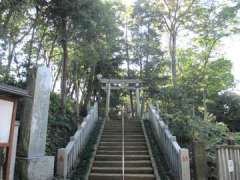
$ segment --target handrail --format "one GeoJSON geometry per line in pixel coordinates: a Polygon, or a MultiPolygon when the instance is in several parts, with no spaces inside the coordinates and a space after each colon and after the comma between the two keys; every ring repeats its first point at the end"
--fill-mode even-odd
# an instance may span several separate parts
{"type": "Polygon", "coordinates": [[[190,166],[189,153],[188,149],[182,148],[179,145],[176,140],[176,137],[172,135],[168,127],[162,119],[159,114],[159,112],[154,106],[150,105],[149,108],[148,116],[154,130],[154,133],[157,140],[164,154],[166,160],[171,170],[172,175],[173,175],[176,180],[190,180],[190,166]]]}
{"type": "Polygon", "coordinates": [[[65,148],[58,149],[57,160],[57,173],[58,177],[60,177],[66,179],[71,172],[78,161],[79,157],[83,151],[89,139],[90,135],[94,128],[98,119],[98,105],[96,102],[93,107],[90,108],[90,110],[80,126],[73,136],[70,139],[70,141],[65,148]]]}

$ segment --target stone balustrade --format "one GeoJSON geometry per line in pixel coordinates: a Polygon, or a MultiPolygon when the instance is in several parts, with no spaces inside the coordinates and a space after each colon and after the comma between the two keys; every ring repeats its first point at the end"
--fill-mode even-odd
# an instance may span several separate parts
{"type": "Polygon", "coordinates": [[[149,107],[149,114],[148,112],[149,119],[152,125],[156,139],[164,154],[166,161],[167,161],[172,173],[176,180],[190,180],[190,166],[189,153],[188,149],[182,148],[179,145],[176,140],[176,137],[172,135],[168,127],[165,123],[161,118],[157,109],[151,105],[149,107]]]}
{"type": "Polygon", "coordinates": [[[84,150],[85,147],[94,128],[98,120],[98,106],[96,102],[93,107],[89,110],[88,114],[84,119],[81,125],[76,132],[70,139],[70,141],[65,148],[62,148],[58,150],[57,161],[57,176],[61,178],[66,179],[70,174],[75,166],[78,162],[80,156],[84,150]]]}

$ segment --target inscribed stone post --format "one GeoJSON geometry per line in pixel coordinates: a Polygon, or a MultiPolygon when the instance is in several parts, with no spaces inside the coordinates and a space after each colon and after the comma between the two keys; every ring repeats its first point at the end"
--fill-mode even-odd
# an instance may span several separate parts
{"type": "Polygon", "coordinates": [[[54,157],[49,156],[45,156],[46,142],[47,131],[48,121],[48,114],[50,98],[51,87],[52,81],[51,74],[49,68],[44,67],[33,68],[30,74],[27,82],[29,92],[32,98],[26,98],[24,104],[24,110],[21,118],[20,135],[18,151],[17,156],[17,171],[20,179],[37,180],[45,180],[49,179],[53,177],[54,161],[54,157]]]}

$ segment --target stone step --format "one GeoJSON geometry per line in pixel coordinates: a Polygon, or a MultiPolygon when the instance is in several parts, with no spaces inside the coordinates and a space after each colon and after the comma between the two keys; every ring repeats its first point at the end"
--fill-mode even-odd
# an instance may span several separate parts
{"type": "Polygon", "coordinates": [[[138,128],[140,129],[134,128],[136,129],[125,129],[124,133],[125,131],[125,133],[132,132],[141,132],[142,134],[142,129],[138,128]]]}
{"type": "MultiPolygon", "coordinates": [[[[150,167],[127,167],[129,168],[124,168],[124,173],[131,174],[151,174],[153,173],[153,169],[150,167]]],[[[116,174],[115,173],[119,174],[123,172],[123,168],[121,167],[93,167],[91,171],[93,173],[112,173],[116,174]]]]}
{"type": "Polygon", "coordinates": [[[103,132],[102,136],[104,137],[107,136],[118,137],[122,137],[122,133],[114,132],[116,133],[103,132]]]}
{"type": "MultiPolygon", "coordinates": [[[[99,150],[114,150],[112,151],[117,150],[121,150],[122,148],[122,146],[121,145],[115,146],[104,146],[100,145],[98,149],[99,150]]],[[[128,150],[136,151],[137,149],[137,151],[140,150],[147,150],[147,147],[145,146],[125,146],[125,148],[123,149],[128,150]]]]}
{"type": "MultiPolygon", "coordinates": [[[[97,155],[121,155],[124,153],[121,151],[112,151],[98,150],[97,153],[97,155]]],[[[142,155],[148,155],[148,151],[125,151],[124,154],[127,155],[135,155],[133,154],[142,155]]]]}
{"type": "Polygon", "coordinates": [[[109,129],[104,129],[103,133],[104,132],[117,132],[122,133],[122,129],[116,129],[113,128],[109,129]]]}
{"type": "Polygon", "coordinates": [[[126,131],[125,130],[124,135],[143,135],[142,131],[138,130],[136,131],[126,131]]]}
{"type": "MultiPolygon", "coordinates": [[[[123,139],[122,135],[105,135],[100,138],[102,139],[107,139],[122,140],[123,139]]],[[[144,140],[145,142],[145,140],[144,136],[124,136],[124,139],[127,140],[144,140]]]]}
{"type": "Polygon", "coordinates": [[[146,142],[144,138],[132,139],[134,138],[125,138],[125,140],[124,138],[125,142],[146,142]]]}
{"type": "Polygon", "coordinates": [[[125,168],[124,171],[125,174],[153,174],[153,168],[151,167],[127,167],[129,168],[125,168]]]}
{"type": "MultiPolygon", "coordinates": [[[[120,174],[115,173],[117,174],[110,173],[112,174],[95,173],[91,173],[89,179],[90,180],[121,180],[123,179],[122,174],[118,173],[120,174]]],[[[124,180],[155,180],[155,178],[153,174],[125,174],[124,176],[124,180]]]]}
{"type": "Polygon", "coordinates": [[[123,137],[127,138],[131,137],[132,138],[145,138],[143,134],[132,134],[134,135],[129,134],[125,134],[125,136],[123,137]]]}
{"type": "MultiPolygon", "coordinates": [[[[114,129],[118,130],[122,130],[122,127],[120,126],[106,126],[105,125],[104,130],[116,130],[114,129]]],[[[125,127],[124,130],[136,130],[134,129],[142,130],[142,127],[138,126],[132,126],[128,127],[125,127]]]]}
{"type": "Polygon", "coordinates": [[[94,161],[93,163],[93,167],[122,167],[122,161],[94,161]]]}
{"type": "Polygon", "coordinates": [[[113,174],[111,173],[117,174],[115,173],[119,174],[122,174],[123,172],[123,171],[122,167],[93,167],[91,171],[93,173],[108,173],[113,174]]]}
{"type": "Polygon", "coordinates": [[[151,161],[149,160],[144,160],[142,161],[125,161],[125,163],[124,163],[126,168],[131,167],[152,167],[151,161]]]}
{"type": "MultiPolygon", "coordinates": [[[[122,161],[94,161],[93,164],[94,167],[122,167],[122,161]]],[[[149,160],[145,160],[143,161],[125,161],[125,163],[124,163],[126,168],[131,167],[152,167],[151,161],[149,160]]]]}
{"type": "Polygon", "coordinates": [[[107,134],[105,133],[109,134],[113,134],[122,135],[123,134],[122,131],[116,131],[118,130],[114,131],[103,131],[103,134],[107,134]]]}
{"type": "Polygon", "coordinates": [[[104,134],[100,137],[103,138],[122,138],[122,134],[116,135],[104,135],[104,134]]]}
{"type": "MultiPolygon", "coordinates": [[[[121,161],[122,159],[122,155],[101,155],[97,154],[95,157],[95,160],[98,161],[121,161]]],[[[139,155],[135,154],[133,155],[125,155],[124,158],[126,161],[139,161],[150,160],[150,159],[149,155],[139,155]]]]}
{"type": "Polygon", "coordinates": [[[122,138],[102,138],[100,142],[120,142],[118,143],[122,142],[122,138]]]}
{"type": "Polygon", "coordinates": [[[136,161],[136,164],[138,160],[139,161],[150,160],[150,159],[149,155],[140,155],[134,154],[136,155],[125,155],[124,157],[125,161],[136,161]]]}
{"type": "Polygon", "coordinates": [[[98,150],[105,150],[118,151],[122,150],[122,146],[113,146],[115,147],[109,146],[100,146],[99,145],[98,150]]]}
{"type": "Polygon", "coordinates": [[[96,154],[97,155],[121,155],[124,153],[121,151],[113,151],[107,150],[109,151],[103,150],[98,150],[96,154]]]}
{"type": "MultiPolygon", "coordinates": [[[[120,133],[121,132],[122,134],[122,129],[116,129],[112,128],[110,129],[104,129],[104,132],[119,132],[120,133]]],[[[131,128],[133,129],[128,129],[123,132],[141,132],[142,134],[142,129],[138,128],[131,128]]]]}
{"type": "MultiPolygon", "coordinates": [[[[101,141],[100,143],[100,147],[101,145],[104,146],[117,146],[123,143],[122,142],[122,141],[111,142],[105,141],[101,141]]],[[[124,142],[125,146],[144,146],[147,144],[144,142],[136,142],[132,141],[134,142],[124,142]]]]}
{"type": "Polygon", "coordinates": [[[141,124],[137,124],[132,123],[128,124],[124,124],[125,129],[126,128],[133,127],[142,127],[141,124]]]}
{"type": "Polygon", "coordinates": [[[124,180],[155,180],[155,178],[153,174],[125,174],[124,176],[124,180]]]}
{"type": "MultiPolygon", "coordinates": [[[[134,134],[139,135],[143,135],[142,131],[138,130],[136,131],[125,131],[124,134],[127,135],[133,135],[131,134],[136,135],[134,134]]],[[[103,131],[103,135],[106,134],[113,134],[122,135],[122,131],[103,131]]]]}
{"type": "MultiPolygon", "coordinates": [[[[102,137],[109,136],[117,136],[122,137],[123,134],[119,132],[103,132],[102,137]]],[[[141,137],[145,137],[144,136],[142,132],[133,133],[129,132],[130,133],[124,133],[124,135],[128,137],[129,135],[129,137],[133,136],[134,138],[134,136],[139,137],[137,136],[141,137]]]]}
{"type": "Polygon", "coordinates": [[[131,150],[126,151],[125,149],[124,154],[127,155],[135,155],[133,154],[142,155],[149,155],[148,151],[147,150],[143,150],[142,151],[140,150],[131,151],[131,150]]]}
{"type": "Polygon", "coordinates": [[[124,143],[125,147],[130,146],[146,146],[146,142],[131,142],[125,141],[124,143]]]}
{"type": "Polygon", "coordinates": [[[89,177],[89,180],[123,180],[122,173],[116,174],[118,173],[112,174],[114,173],[109,174],[97,173],[91,173],[89,177]]]}
{"type": "MultiPolygon", "coordinates": [[[[122,138],[102,138],[100,142],[110,142],[108,143],[112,142],[121,143],[123,141],[122,138]]],[[[130,138],[132,139],[126,138],[128,139],[124,139],[125,143],[137,142],[141,143],[145,143],[146,142],[145,139],[141,138],[135,139],[130,138]]]]}
{"type": "Polygon", "coordinates": [[[122,155],[96,155],[95,158],[96,161],[121,161],[122,159],[122,155]]]}

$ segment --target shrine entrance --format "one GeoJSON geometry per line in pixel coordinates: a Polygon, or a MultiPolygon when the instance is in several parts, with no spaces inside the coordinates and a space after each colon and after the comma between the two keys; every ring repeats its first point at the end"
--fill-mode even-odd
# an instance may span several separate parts
{"type": "MultiPolygon", "coordinates": [[[[140,98],[140,94],[142,83],[142,81],[138,79],[112,79],[102,78],[102,75],[98,75],[98,79],[101,83],[102,85],[102,89],[105,90],[106,94],[106,108],[105,115],[108,121],[110,119],[109,116],[111,91],[114,90],[126,90],[135,91],[136,99],[135,108],[136,106],[136,114],[137,118],[140,118],[141,114],[141,107],[140,98]]],[[[130,111],[134,111],[133,109],[130,111]]]]}

